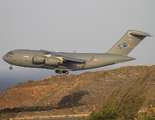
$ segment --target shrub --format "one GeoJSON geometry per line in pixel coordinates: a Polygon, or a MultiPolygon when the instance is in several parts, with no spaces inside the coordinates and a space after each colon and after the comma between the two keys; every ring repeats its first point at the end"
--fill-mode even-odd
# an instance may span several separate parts
{"type": "Polygon", "coordinates": [[[150,116],[147,115],[145,116],[140,120],[155,120],[155,117],[150,116]]]}
{"type": "Polygon", "coordinates": [[[83,117],[82,119],[78,118],[78,120],[113,120],[117,119],[119,115],[117,111],[114,107],[110,107],[109,109],[101,109],[98,111],[94,111],[86,118],[83,117]]]}
{"type": "Polygon", "coordinates": [[[109,109],[101,109],[97,112],[98,111],[94,111],[89,115],[91,116],[88,116],[87,120],[113,120],[117,119],[119,115],[117,111],[114,107],[110,107],[109,109]]]}

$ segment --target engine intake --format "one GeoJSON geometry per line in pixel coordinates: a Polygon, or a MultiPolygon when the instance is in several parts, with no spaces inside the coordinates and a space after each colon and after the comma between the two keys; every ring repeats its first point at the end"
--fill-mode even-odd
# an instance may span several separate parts
{"type": "Polygon", "coordinates": [[[45,57],[43,56],[35,55],[33,58],[33,62],[36,63],[44,63],[45,61],[45,57]]]}

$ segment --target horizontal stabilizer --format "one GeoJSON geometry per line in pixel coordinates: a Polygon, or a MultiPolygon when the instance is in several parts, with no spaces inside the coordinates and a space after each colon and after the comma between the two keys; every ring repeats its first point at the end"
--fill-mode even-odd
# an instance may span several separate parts
{"type": "Polygon", "coordinates": [[[139,36],[152,37],[154,36],[149,35],[151,34],[140,32],[142,33],[130,32],[131,35],[139,36]]]}

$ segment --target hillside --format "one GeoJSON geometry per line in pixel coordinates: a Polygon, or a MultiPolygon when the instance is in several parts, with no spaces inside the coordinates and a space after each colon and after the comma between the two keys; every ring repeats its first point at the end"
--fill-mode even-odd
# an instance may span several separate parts
{"type": "Polygon", "coordinates": [[[50,76],[45,79],[43,79],[36,81],[31,80],[25,83],[21,83],[7,89],[4,92],[0,94],[0,107],[1,113],[13,110],[18,112],[18,116],[22,116],[23,111],[24,115],[29,114],[25,112],[33,112],[32,114],[34,115],[34,111],[45,111],[41,115],[47,114],[63,114],[88,113],[97,108],[101,105],[102,97],[107,95],[120,86],[124,89],[128,88],[136,79],[144,77],[147,73],[152,72],[148,78],[147,85],[149,88],[145,104],[148,100],[155,100],[155,66],[126,66],[117,69],[109,70],[104,71],[104,70],[99,71],[95,72],[86,72],[79,75],[64,75],[50,76]]]}

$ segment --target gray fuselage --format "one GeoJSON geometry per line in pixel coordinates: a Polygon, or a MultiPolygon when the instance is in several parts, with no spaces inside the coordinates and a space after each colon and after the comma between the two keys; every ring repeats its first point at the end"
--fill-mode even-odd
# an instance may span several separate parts
{"type": "Polygon", "coordinates": [[[14,65],[26,67],[39,68],[43,68],[57,70],[64,70],[71,71],[87,69],[95,68],[113,64],[120,63],[132,60],[135,60],[135,58],[130,57],[123,55],[112,54],[106,53],[76,53],[58,52],[54,52],[52,53],[57,53],[65,55],[73,56],[74,57],[84,59],[88,61],[81,63],[75,61],[67,60],[62,60],[64,61],[60,64],[48,64],[45,60],[52,56],[53,57],[56,59],[61,59],[65,58],[65,57],[53,54],[46,52],[48,51],[42,50],[15,50],[11,51],[3,56],[4,61],[12,65],[14,65]],[[42,56],[37,58],[39,60],[37,61],[42,60],[42,62],[35,62],[34,59],[35,56],[42,56]]]}

